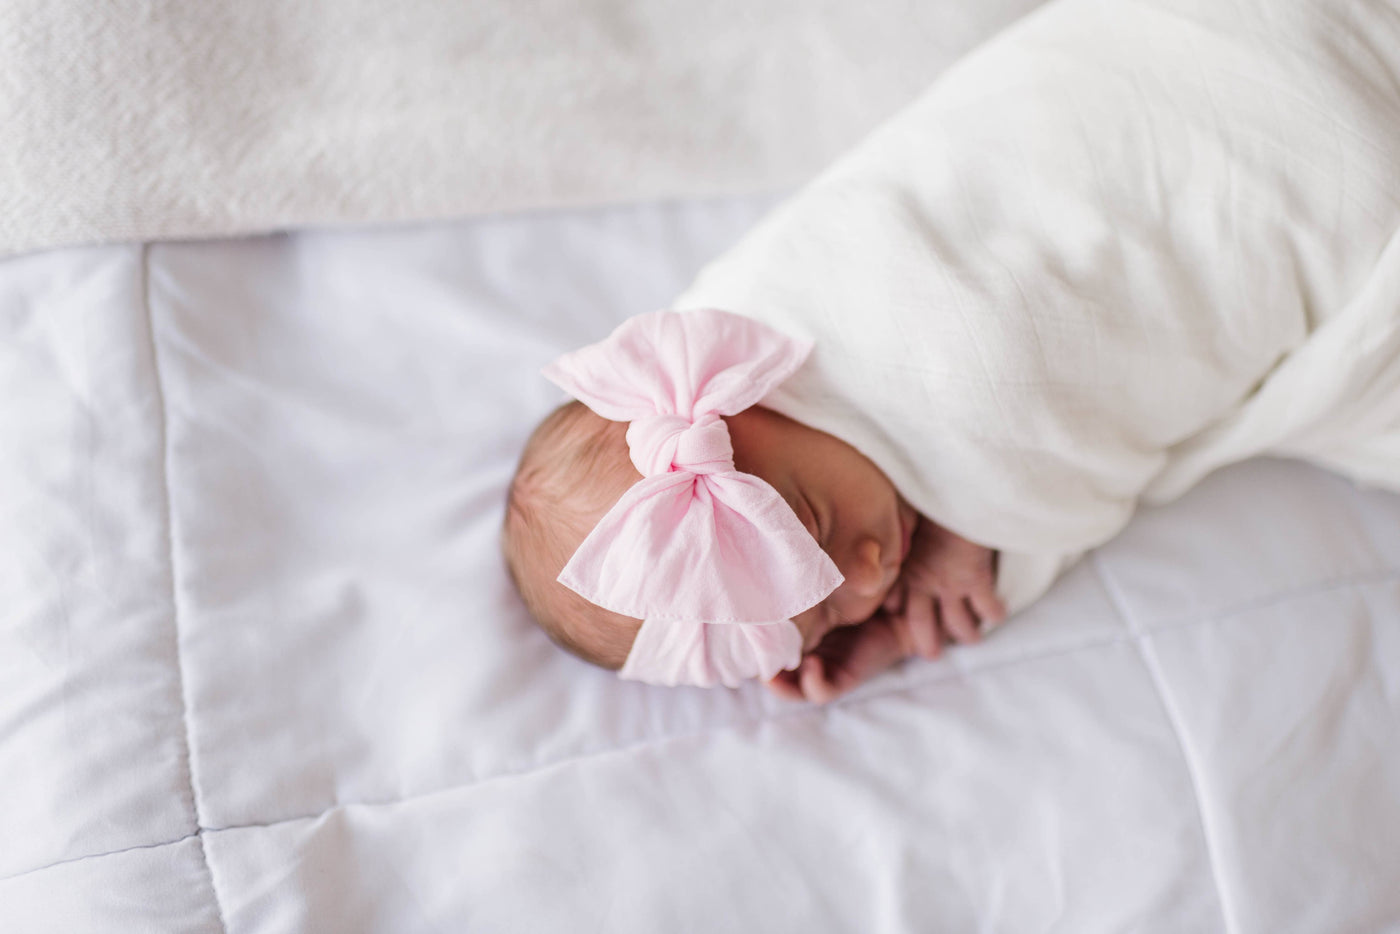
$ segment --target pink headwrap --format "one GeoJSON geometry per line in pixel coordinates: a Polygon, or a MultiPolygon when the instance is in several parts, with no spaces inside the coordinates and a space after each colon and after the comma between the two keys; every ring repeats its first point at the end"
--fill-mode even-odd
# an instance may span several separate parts
{"type": "Polygon", "coordinates": [[[597,606],[644,621],[619,676],[655,684],[733,685],[752,677],[767,678],[800,662],[802,637],[791,617],[820,602],[843,581],[842,575],[775,489],[758,477],[736,470],[728,428],[721,416],[735,415],[758,402],[799,367],[812,348],[753,321],[720,310],[661,312],[632,317],[606,339],[559,358],[544,369],[544,375],[605,419],[630,422],[626,436],[631,459],[643,477],[606,513],[565,566],[558,580],[597,606]]]}

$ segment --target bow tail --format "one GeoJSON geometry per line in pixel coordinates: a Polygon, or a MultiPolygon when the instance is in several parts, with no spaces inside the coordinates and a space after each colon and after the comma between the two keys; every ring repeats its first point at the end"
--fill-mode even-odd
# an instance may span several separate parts
{"type": "Polygon", "coordinates": [[[622,678],[662,686],[691,685],[707,687],[719,684],[732,688],[751,678],[766,680],[785,669],[795,668],[801,659],[802,637],[795,624],[788,620],[770,623],[732,623],[712,624],[690,621],[648,619],[644,621],[626,661],[619,674],[622,678]]]}

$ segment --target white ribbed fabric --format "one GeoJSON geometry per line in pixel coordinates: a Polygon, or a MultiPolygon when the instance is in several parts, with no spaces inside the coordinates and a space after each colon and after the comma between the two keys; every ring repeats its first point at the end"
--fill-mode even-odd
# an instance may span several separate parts
{"type": "Polygon", "coordinates": [[[73,243],[219,235],[309,225],[400,222],[476,213],[773,189],[799,183],[905,102],[960,54],[1040,0],[941,0],[937,2],[806,0],[688,2],[684,0],[397,0],[240,0],[236,3],[182,3],[175,0],[15,0],[0,5],[0,255],[73,243]]]}

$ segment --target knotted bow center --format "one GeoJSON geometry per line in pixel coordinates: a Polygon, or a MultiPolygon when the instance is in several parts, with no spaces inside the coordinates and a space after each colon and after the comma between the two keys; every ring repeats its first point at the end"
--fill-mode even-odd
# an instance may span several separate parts
{"type": "Polygon", "coordinates": [[[734,461],[732,444],[727,424],[717,414],[705,414],[693,421],[685,416],[659,414],[635,419],[630,423],[626,436],[632,462],[644,476],[649,477],[681,469],[698,475],[734,470],[734,461]]]}

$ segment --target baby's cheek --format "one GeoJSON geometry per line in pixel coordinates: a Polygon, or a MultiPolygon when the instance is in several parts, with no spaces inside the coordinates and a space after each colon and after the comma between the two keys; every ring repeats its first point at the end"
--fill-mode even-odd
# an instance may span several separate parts
{"type": "Polygon", "coordinates": [[[889,588],[879,581],[873,586],[868,585],[861,588],[851,587],[849,579],[827,600],[831,604],[832,614],[840,625],[849,625],[861,623],[871,618],[881,608],[889,588]]]}

